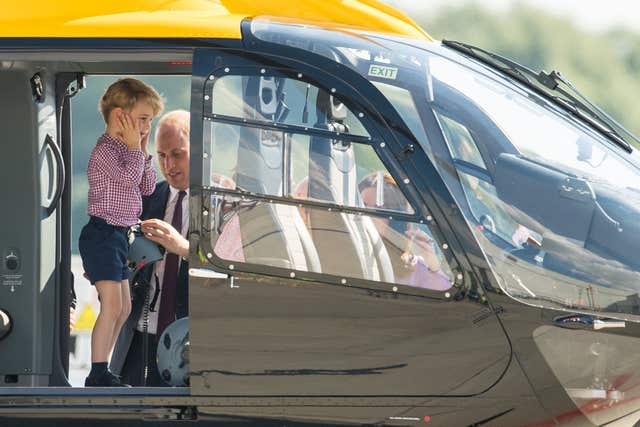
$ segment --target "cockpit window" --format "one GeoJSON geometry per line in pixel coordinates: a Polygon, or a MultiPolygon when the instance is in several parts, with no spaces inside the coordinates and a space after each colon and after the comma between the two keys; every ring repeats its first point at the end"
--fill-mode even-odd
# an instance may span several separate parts
{"type": "Polygon", "coordinates": [[[260,194],[333,203],[351,207],[372,208],[414,214],[413,209],[371,146],[365,143],[370,137],[359,120],[338,98],[313,85],[280,75],[274,76],[227,75],[216,79],[210,89],[213,120],[209,120],[205,129],[212,143],[207,152],[216,153],[205,160],[211,171],[209,184],[216,187],[238,189],[260,194]],[[379,178],[380,183],[384,175],[398,189],[393,194],[395,200],[387,200],[380,184],[373,203],[365,205],[359,189],[379,178]],[[283,130],[261,128],[260,123],[278,126],[283,130]],[[325,135],[307,133],[311,129],[326,131],[325,135]]]}
{"type": "Polygon", "coordinates": [[[397,183],[373,146],[385,146],[384,141],[373,141],[356,115],[340,101],[339,95],[300,80],[293,74],[272,69],[239,75],[225,74],[209,79],[205,87],[205,116],[203,126],[203,178],[210,191],[210,206],[211,254],[235,270],[241,264],[264,271],[264,266],[290,270],[294,277],[301,272],[332,275],[345,284],[354,279],[404,285],[403,290],[414,292],[417,287],[444,292],[452,286],[453,273],[428,221],[415,217],[416,212],[401,188],[407,182],[397,183]]]}
{"type": "Polygon", "coordinates": [[[262,41],[310,50],[353,69],[372,82],[384,94],[414,134],[460,205],[491,265],[497,282],[508,295],[529,304],[573,311],[582,310],[617,315],[640,315],[640,308],[626,302],[640,297],[640,261],[636,254],[640,252],[640,165],[638,153],[625,153],[598,132],[545,98],[511,79],[438,44],[350,29],[338,31],[301,25],[286,26],[264,20],[257,20],[251,24],[253,35],[262,41]],[[414,106],[417,114],[401,113],[408,106],[414,106]],[[416,123],[421,123],[424,132],[414,130],[416,123]]]}
{"type": "Polygon", "coordinates": [[[439,115],[439,122],[452,155],[464,197],[458,201],[464,204],[478,241],[484,249],[501,286],[506,293],[528,304],[572,310],[603,312],[613,316],[631,314],[640,316],[640,310],[624,302],[639,296],[640,262],[633,254],[640,250],[640,242],[636,237],[640,231],[640,171],[632,159],[589,128],[556,108],[549,102],[512,84],[479,73],[441,57],[435,57],[430,63],[435,98],[430,104],[435,112],[450,111],[455,120],[439,115]],[[462,158],[480,167],[480,158],[469,150],[471,140],[491,156],[483,175],[455,163],[455,158],[462,158]]]}
{"type": "Polygon", "coordinates": [[[369,136],[355,114],[328,92],[301,80],[290,78],[280,78],[273,76],[254,77],[238,75],[229,75],[218,78],[211,88],[212,106],[211,113],[220,116],[226,116],[251,120],[327,130],[331,130],[330,125],[338,120],[343,128],[334,130],[342,133],[363,136],[369,136]],[[242,98],[243,94],[243,87],[245,92],[254,93],[253,98],[248,102],[242,98]]]}
{"type": "Polygon", "coordinates": [[[443,114],[435,114],[438,118],[453,159],[461,160],[477,166],[486,170],[486,166],[474,140],[468,129],[460,123],[450,118],[443,114]]]}

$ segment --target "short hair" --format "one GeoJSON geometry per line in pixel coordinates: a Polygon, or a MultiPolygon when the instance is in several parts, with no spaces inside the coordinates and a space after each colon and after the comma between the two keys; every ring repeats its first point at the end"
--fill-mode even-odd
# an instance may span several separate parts
{"type": "Polygon", "coordinates": [[[160,118],[156,126],[155,137],[156,144],[159,136],[169,133],[177,133],[182,137],[189,141],[190,131],[190,113],[185,110],[179,109],[170,111],[160,118]]]}
{"type": "Polygon", "coordinates": [[[134,108],[137,102],[144,101],[148,103],[153,109],[154,117],[162,112],[164,103],[162,97],[154,88],[140,80],[132,78],[122,78],[109,86],[101,98],[98,107],[103,116],[105,122],[108,122],[109,116],[113,109],[120,108],[127,110],[134,108]]]}

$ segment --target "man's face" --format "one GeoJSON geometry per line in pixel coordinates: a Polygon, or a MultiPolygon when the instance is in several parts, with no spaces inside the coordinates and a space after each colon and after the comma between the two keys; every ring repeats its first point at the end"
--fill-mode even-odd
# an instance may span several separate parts
{"type": "Polygon", "coordinates": [[[170,185],[179,190],[185,190],[189,188],[189,142],[187,137],[177,130],[163,131],[156,140],[156,149],[159,163],[162,174],[170,185]]]}

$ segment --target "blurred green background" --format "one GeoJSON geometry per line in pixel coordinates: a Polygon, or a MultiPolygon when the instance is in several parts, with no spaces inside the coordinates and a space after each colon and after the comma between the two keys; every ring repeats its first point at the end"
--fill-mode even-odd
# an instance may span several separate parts
{"type": "Polygon", "coordinates": [[[535,70],[558,70],[594,102],[635,134],[640,134],[640,32],[640,26],[622,25],[624,14],[640,13],[637,3],[613,0],[595,5],[593,1],[571,2],[558,1],[554,2],[484,2],[490,5],[501,4],[508,7],[487,7],[478,2],[459,1],[453,6],[445,6],[451,2],[405,0],[385,0],[391,5],[405,12],[433,37],[439,40],[448,39],[467,42],[484,48],[515,60],[535,70]],[[563,4],[575,4],[586,11],[559,9],[563,4]],[[598,22],[597,26],[590,24],[578,25],[581,17],[583,21],[598,22]],[[601,8],[608,8],[611,13],[607,13],[601,8]]]}

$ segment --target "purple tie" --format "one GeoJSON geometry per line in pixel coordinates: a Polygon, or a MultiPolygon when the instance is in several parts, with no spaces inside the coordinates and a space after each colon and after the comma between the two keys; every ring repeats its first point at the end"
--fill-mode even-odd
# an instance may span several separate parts
{"type": "MultiPolygon", "coordinates": [[[[179,259],[178,255],[171,253],[167,253],[165,257],[165,264],[158,321],[157,336],[159,337],[166,327],[175,320],[176,310],[175,298],[179,265],[179,259]]],[[[174,210],[171,224],[181,235],[182,225],[182,201],[187,192],[179,191],[177,201],[174,210]]]]}

